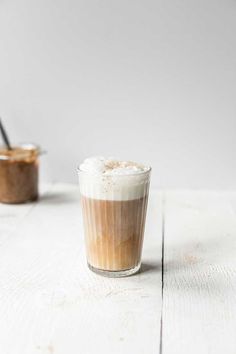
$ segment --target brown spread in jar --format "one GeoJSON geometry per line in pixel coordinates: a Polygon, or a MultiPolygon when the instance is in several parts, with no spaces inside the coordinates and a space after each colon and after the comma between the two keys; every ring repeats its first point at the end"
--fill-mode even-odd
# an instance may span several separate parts
{"type": "Polygon", "coordinates": [[[17,147],[13,147],[12,151],[5,148],[0,148],[0,202],[7,203],[22,203],[37,200],[38,196],[38,160],[39,150],[36,146],[32,145],[24,145],[17,147]]]}

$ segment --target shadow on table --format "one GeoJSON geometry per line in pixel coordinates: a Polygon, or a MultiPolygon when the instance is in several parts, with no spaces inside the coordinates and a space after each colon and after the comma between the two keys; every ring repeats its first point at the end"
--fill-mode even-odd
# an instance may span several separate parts
{"type": "Polygon", "coordinates": [[[161,271],[161,264],[157,262],[149,262],[145,261],[141,264],[140,273],[152,273],[157,271],[161,271]]]}
{"type": "Polygon", "coordinates": [[[40,203],[49,205],[53,205],[73,203],[79,203],[79,199],[78,195],[72,195],[65,192],[51,192],[42,195],[39,200],[40,203]]]}

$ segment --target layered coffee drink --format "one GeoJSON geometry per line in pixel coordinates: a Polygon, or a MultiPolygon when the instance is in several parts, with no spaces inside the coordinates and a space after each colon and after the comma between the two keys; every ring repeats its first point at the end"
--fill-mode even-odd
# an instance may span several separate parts
{"type": "Polygon", "coordinates": [[[14,204],[23,203],[31,201],[35,201],[38,197],[38,163],[39,149],[37,146],[30,144],[25,144],[17,147],[14,147],[10,150],[4,148],[0,148],[0,202],[14,204]]]}
{"type": "Polygon", "coordinates": [[[98,273],[109,276],[126,276],[136,273],[140,268],[148,195],[150,175],[150,167],[128,161],[123,161],[100,157],[87,159],[79,166],[79,177],[84,226],[87,258],[89,268],[98,273]]]}

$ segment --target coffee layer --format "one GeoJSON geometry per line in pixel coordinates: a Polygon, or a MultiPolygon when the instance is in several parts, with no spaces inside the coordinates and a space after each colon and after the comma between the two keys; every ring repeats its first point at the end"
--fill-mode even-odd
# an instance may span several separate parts
{"type": "Polygon", "coordinates": [[[112,271],[120,271],[134,268],[140,263],[144,231],[147,202],[147,197],[125,201],[115,201],[95,200],[90,198],[82,197],[82,204],[87,254],[88,263],[97,269],[112,271]]]}

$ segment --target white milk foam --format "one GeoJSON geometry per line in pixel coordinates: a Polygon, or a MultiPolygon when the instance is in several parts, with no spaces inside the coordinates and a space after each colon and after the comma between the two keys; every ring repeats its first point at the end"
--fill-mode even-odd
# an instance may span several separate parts
{"type": "Polygon", "coordinates": [[[131,161],[122,161],[111,158],[97,157],[92,157],[84,160],[84,161],[79,167],[79,174],[80,190],[82,195],[90,198],[104,200],[131,200],[140,198],[145,196],[148,192],[150,173],[151,168],[131,161]]]}

